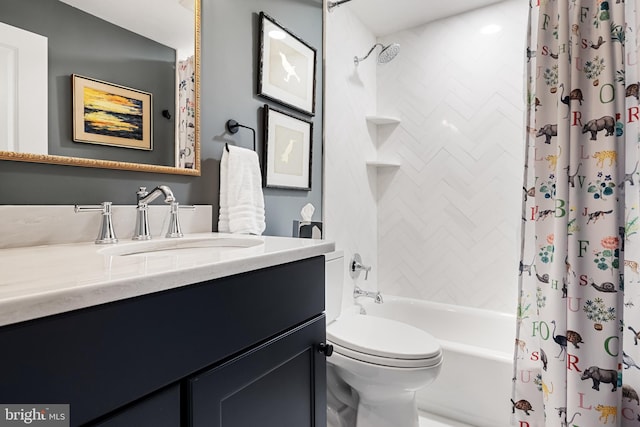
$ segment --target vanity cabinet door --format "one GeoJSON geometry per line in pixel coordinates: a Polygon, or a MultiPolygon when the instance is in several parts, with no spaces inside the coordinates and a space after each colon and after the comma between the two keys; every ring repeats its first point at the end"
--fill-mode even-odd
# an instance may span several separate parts
{"type": "Polygon", "coordinates": [[[189,382],[191,427],[245,427],[249,426],[274,427],[326,427],[326,356],[318,351],[318,344],[325,342],[325,317],[322,315],[218,366],[193,378],[189,382]]]}

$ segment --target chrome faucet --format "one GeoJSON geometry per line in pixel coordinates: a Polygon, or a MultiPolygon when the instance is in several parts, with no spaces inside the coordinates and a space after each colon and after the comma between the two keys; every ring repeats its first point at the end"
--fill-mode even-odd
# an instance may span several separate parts
{"type": "Polygon", "coordinates": [[[101,226],[97,237],[95,241],[96,244],[112,244],[118,242],[114,229],[112,219],[112,202],[104,202],[100,205],[91,205],[89,206],[75,205],[74,209],[76,213],[87,212],[93,212],[98,211],[102,213],[102,217],[101,226]]]}
{"type": "Polygon", "coordinates": [[[381,292],[367,291],[363,290],[356,285],[354,288],[354,292],[353,295],[354,299],[356,299],[360,297],[369,297],[374,299],[374,302],[380,304],[384,302],[383,299],[381,292]]]}
{"type": "MultiPolygon", "coordinates": [[[[362,271],[366,272],[365,273],[365,280],[367,280],[369,271],[371,271],[371,266],[364,265],[362,262],[362,258],[359,253],[355,253],[353,257],[349,266],[350,274],[352,279],[357,279],[362,271]]],[[[355,285],[353,295],[354,300],[361,297],[369,297],[374,299],[375,303],[383,303],[382,293],[378,292],[362,290],[359,286],[355,285]]]]}
{"type": "Polygon", "coordinates": [[[150,203],[162,194],[164,198],[165,203],[173,204],[175,200],[173,193],[169,187],[164,185],[159,185],[150,192],[146,192],[146,187],[140,187],[136,194],[137,196],[137,212],[135,229],[133,236],[133,240],[147,240],[151,239],[151,234],[149,229],[148,214],[148,204],[150,203]]]}

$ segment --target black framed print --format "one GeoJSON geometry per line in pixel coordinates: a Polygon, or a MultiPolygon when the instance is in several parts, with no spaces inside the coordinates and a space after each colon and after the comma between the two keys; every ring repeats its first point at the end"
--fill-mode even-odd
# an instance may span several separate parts
{"type": "Polygon", "coordinates": [[[311,190],[311,172],[312,158],[311,154],[313,127],[311,122],[297,118],[284,112],[271,108],[265,104],[264,109],[264,133],[265,137],[264,146],[265,157],[264,170],[264,181],[265,187],[305,190],[311,190]]]}
{"type": "Polygon", "coordinates": [[[289,31],[263,12],[260,12],[260,43],[259,56],[258,95],[277,102],[309,115],[315,115],[316,57],[316,49],[289,31]]]}

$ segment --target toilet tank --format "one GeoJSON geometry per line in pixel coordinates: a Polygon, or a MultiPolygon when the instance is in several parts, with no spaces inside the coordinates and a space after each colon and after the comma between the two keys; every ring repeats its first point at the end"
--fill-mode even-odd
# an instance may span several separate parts
{"type": "Polygon", "coordinates": [[[338,317],[341,311],[344,275],[344,254],[341,250],[325,254],[325,292],[326,320],[328,324],[338,317]]]}

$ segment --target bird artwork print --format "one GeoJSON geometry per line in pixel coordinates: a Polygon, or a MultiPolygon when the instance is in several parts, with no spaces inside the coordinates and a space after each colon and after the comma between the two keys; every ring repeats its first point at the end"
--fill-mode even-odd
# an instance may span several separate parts
{"type": "Polygon", "coordinates": [[[293,149],[294,145],[296,141],[295,139],[290,139],[288,144],[281,154],[281,161],[284,163],[288,163],[290,155],[293,149]]]}
{"type": "Polygon", "coordinates": [[[285,71],[288,74],[284,77],[284,81],[288,83],[289,82],[291,77],[295,77],[296,78],[298,82],[302,82],[299,76],[297,75],[296,71],[295,66],[291,64],[288,60],[286,56],[283,52],[279,52],[281,59],[282,66],[285,71]]]}

